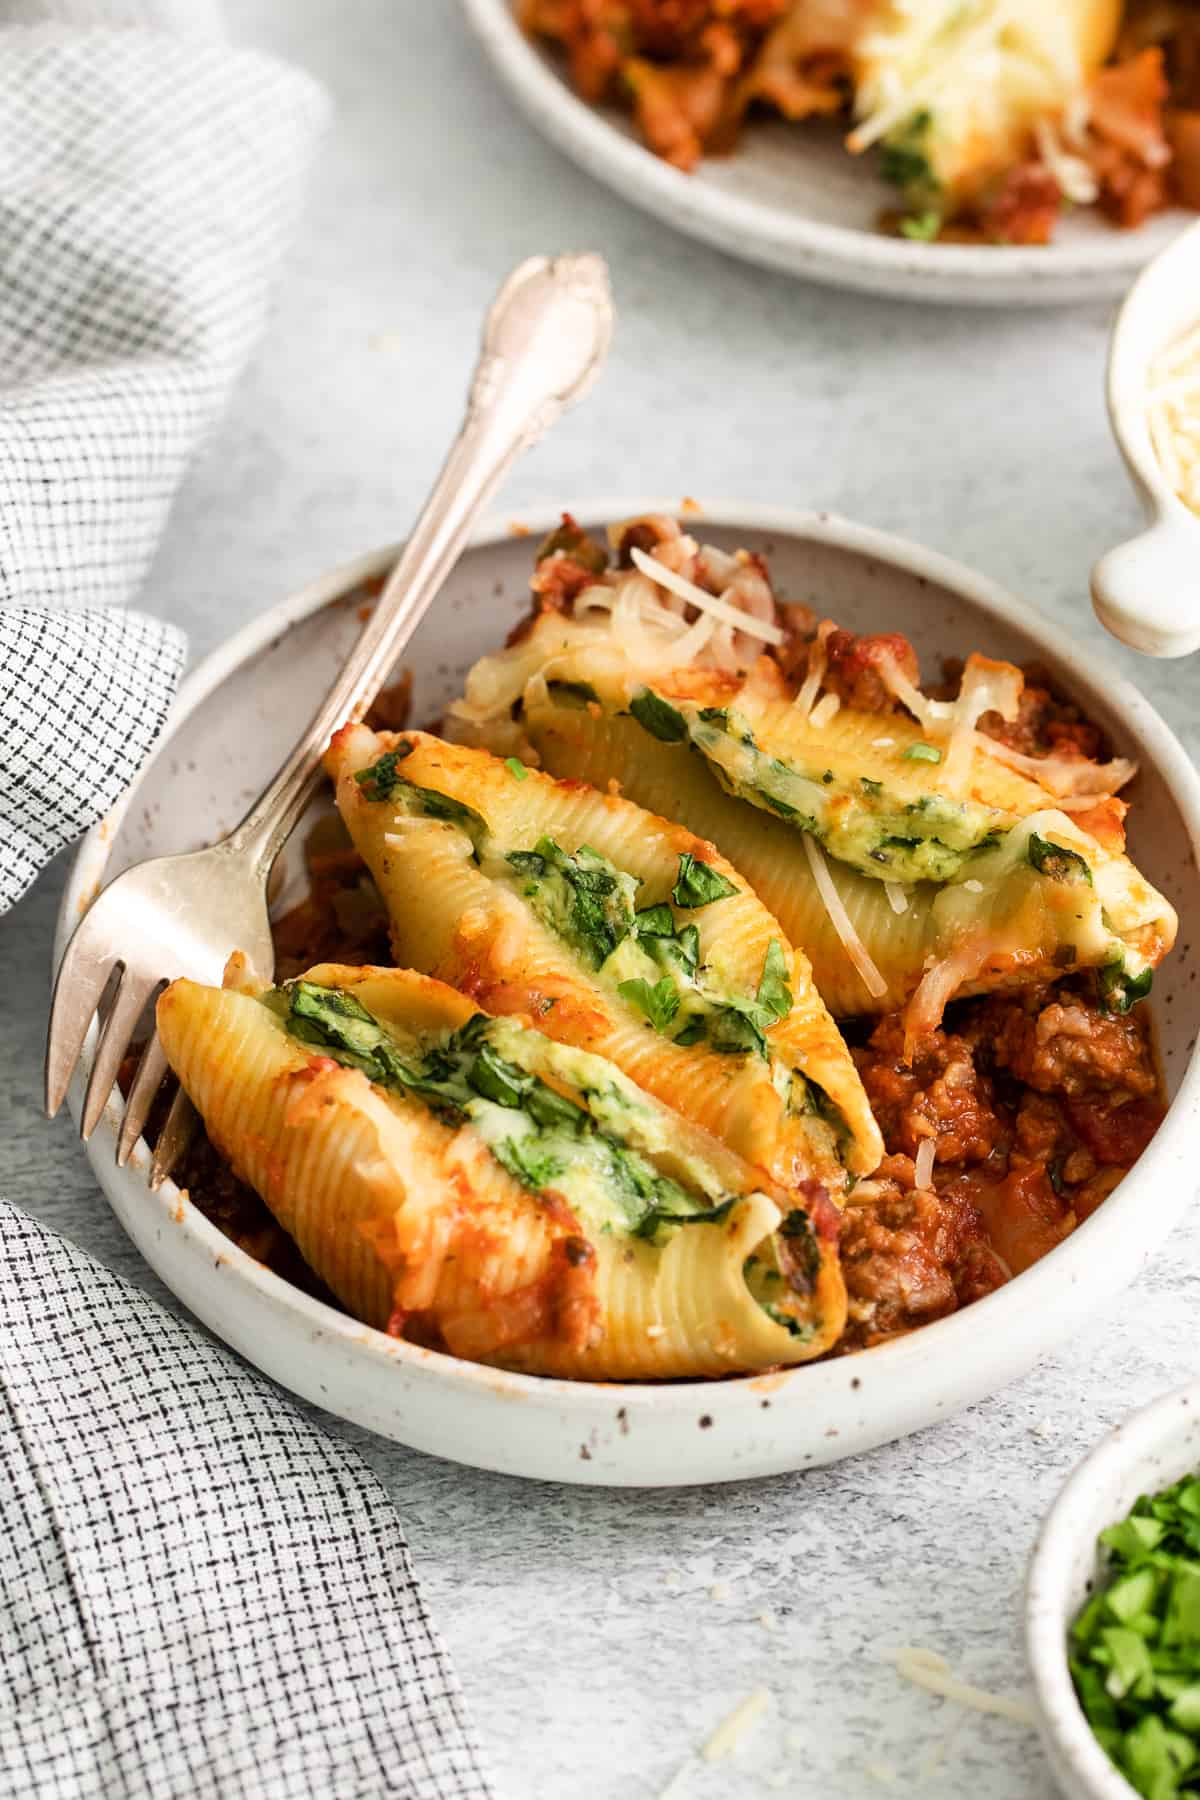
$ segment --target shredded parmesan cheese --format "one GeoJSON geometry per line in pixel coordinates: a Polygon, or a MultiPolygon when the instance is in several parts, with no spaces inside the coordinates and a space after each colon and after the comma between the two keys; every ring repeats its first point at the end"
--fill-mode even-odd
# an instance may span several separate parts
{"type": "Polygon", "coordinates": [[[770,1703],[770,1692],[761,1687],[746,1698],[716,1729],[704,1745],[701,1753],[704,1760],[709,1763],[721,1760],[733,1752],[766,1711],[770,1703]]]}
{"type": "Polygon", "coordinates": [[[1193,511],[1200,514],[1200,323],[1177,338],[1150,361],[1147,384],[1147,420],[1156,456],[1175,494],[1193,511]]]}
{"type": "Polygon", "coordinates": [[[691,1763],[685,1763],[678,1769],[665,1788],[660,1791],[658,1800],[681,1800],[691,1767],[691,1763]]]}
{"type": "Polygon", "coordinates": [[[1099,190],[1095,176],[1086,160],[1081,156],[1070,153],[1064,146],[1054,125],[1046,118],[1035,121],[1034,132],[1040,160],[1054,177],[1064,197],[1073,204],[1086,206],[1095,203],[1099,190]]]}
{"type": "Polygon", "coordinates": [[[886,654],[877,662],[877,673],[888,691],[931,733],[941,733],[948,722],[952,721],[955,715],[955,707],[949,703],[929,700],[906,676],[892,655],[886,654]]]}
{"type": "Polygon", "coordinates": [[[942,792],[963,798],[969,785],[974,748],[977,738],[975,727],[980,717],[993,709],[1009,722],[1016,720],[1025,677],[1013,666],[971,654],[965,666],[959,693],[954,705],[954,720],[942,773],[942,792]]]}
{"type": "Polygon", "coordinates": [[[629,551],[634,564],[646,577],[712,617],[775,646],[783,645],[785,633],[772,623],[726,603],[667,568],[657,560],[635,546],[629,551]]]}
{"type": "Polygon", "coordinates": [[[851,962],[873,998],[881,998],[887,991],[887,983],[872,960],[863,941],[855,929],[830,873],[822,850],[808,832],[801,835],[819,896],[829,915],[832,924],[851,962]]]}
{"type": "Polygon", "coordinates": [[[1079,758],[1030,757],[993,738],[981,736],[978,741],[980,750],[1020,773],[1026,774],[1050,792],[1061,798],[1086,796],[1095,799],[1110,796],[1132,779],[1138,772],[1138,764],[1121,757],[1103,765],[1079,758]]]}
{"type": "Polygon", "coordinates": [[[916,1188],[920,1190],[926,1190],[930,1188],[936,1156],[936,1140],[931,1137],[923,1139],[918,1148],[914,1166],[914,1176],[916,1188]]]}
{"type": "Polygon", "coordinates": [[[986,939],[973,934],[960,941],[950,953],[939,959],[931,960],[905,1010],[904,1019],[905,1030],[904,1057],[910,1061],[919,1041],[939,1026],[948,1002],[963,984],[975,978],[986,964],[991,953],[991,947],[986,939]]]}
{"type": "Polygon", "coordinates": [[[1032,1727],[1036,1722],[1035,1710],[1028,1701],[1014,1697],[994,1694],[956,1678],[945,1658],[931,1650],[915,1646],[904,1646],[883,1653],[903,1678],[931,1693],[945,1698],[965,1708],[1009,1719],[1032,1727]]]}
{"type": "Polygon", "coordinates": [[[837,694],[830,693],[824,696],[813,708],[809,717],[810,724],[816,729],[823,729],[836,715],[840,708],[841,703],[840,698],[837,694]]]}
{"type": "Polygon", "coordinates": [[[809,717],[827,670],[827,656],[826,643],[834,628],[833,621],[821,622],[815,639],[810,647],[807,673],[793,703],[793,709],[801,719],[809,717]]]}

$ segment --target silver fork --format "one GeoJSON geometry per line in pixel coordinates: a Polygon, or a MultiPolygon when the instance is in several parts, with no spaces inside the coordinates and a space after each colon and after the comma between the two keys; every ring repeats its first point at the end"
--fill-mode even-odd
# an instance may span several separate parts
{"type": "MultiPolygon", "coordinates": [[[[89,1139],[101,1117],[138,1022],[163,985],[179,976],[219,985],[229,953],[241,949],[263,979],[273,976],[274,954],[268,915],[267,881],[276,856],[311,798],[322,754],[335,728],[366,711],[451,570],[477,514],[512,464],[590,387],[604,361],[614,323],[606,266],[597,255],[529,259],[509,275],[488,313],[464,422],[416,525],[359,639],[324,702],[281,770],[233,833],[205,850],[149,860],[120,874],[99,895],[72,936],[58,972],[51,1008],[46,1059],[46,1112],[52,1118],[62,1104],[93,1019],[108,998],[82,1106],[79,1133],[89,1139]]],[[[142,1054],[128,1097],[118,1138],[117,1161],[125,1164],[141,1134],[148,1111],[168,1069],[155,1035],[142,1054]]],[[[164,1179],[187,1141],[190,1108],[179,1092],[159,1139],[150,1176],[154,1186],[164,1179]]]]}

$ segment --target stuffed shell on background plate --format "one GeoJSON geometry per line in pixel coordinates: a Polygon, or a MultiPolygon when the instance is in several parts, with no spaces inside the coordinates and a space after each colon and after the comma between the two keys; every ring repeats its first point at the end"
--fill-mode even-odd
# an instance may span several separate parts
{"type": "MultiPolygon", "coordinates": [[[[249,1215],[210,1141],[198,1146],[187,1192],[146,1193],[144,1151],[122,1172],[99,1139],[92,1160],[121,1219],[165,1279],[228,1340],[297,1390],[419,1448],[519,1473],[589,1481],[688,1481],[761,1473],[828,1460],[910,1429],[1001,1384],[1132,1275],[1190,1195],[1186,1139],[1194,1107],[1187,929],[1161,971],[1160,1058],[1172,1104],[1166,1119],[1138,995],[1200,891],[1194,857],[1197,779],[1165,727],[1120,683],[1091,671],[1013,601],[938,558],[841,522],[735,508],[706,518],[701,539],[739,570],[764,553],[775,589],[814,608],[791,634],[808,659],[827,618],[858,638],[891,630],[910,642],[925,674],[910,681],[931,704],[954,707],[963,659],[980,652],[1026,670],[1023,722],[1118,785],[1089,827],[1090,807],[1025,809],[1033,796],[990,780],[1010,767],[987,754],[984,798],[997,858],[1025,843],[1020,880],[1044,884],[1050,898],[1010,909],[1021,924],[1101,898],[1099,926],[1146,963],[1097,980],[1117,960],[1060,931],[1073,956],[1049,982],[1036,954],[1016,991],[985,976],[974,999],[947,987],[941,1025],[922,1024],[916,1054],[903,1037],[917,987],[829,1033],[823,956],[806,986],[804,949],[712,829],[658,820],[653,843],[624,829],[638,796],[565,789],[507,743],[494,756],[401,730],[345,733],[332,750],[349,822],[386,892],[376,893],[328,817],[306,836],[315,905],[281,923],[279,993],[261,996],[243,973],[225,993],[175,993],[175,1060],[211,1115],[212,1134],[275,1208],[249,1215]],[[755,1344],[739,1379],[630,1382],[630,1375],[690,1372],[623,1359],[618,1331],[591,1363],[560,1356],[550,1376],[529,1375],[525,1352],[479,1339],[480,1246],[459,1201],[449,1221],[469,1250],[461,1266],[397,1255],[398,1233],[437,1244],[436,1183],[403,1185],[419,1157],[465,1159],[471,1192],[526,1222],[530,1281],[504,1276],[517,1307],[542,1304],[575,1229],[512,1171],[493,1146],[530,1135],[525,1103],[539,1081],[555,1095],[585,1156],[648,1158],[636,1218],[592,1215],[581,1236],[618,1270],[692,1256],[729,1275],[755,1344]],[[580,871],[617,899],[613,946],[581,943],[568,915],[580,871]],[[723,1106],[688,1071],[717,1066],[726,1009],[751,1025],[723,1106]],[[664,1127],[634,1143],[588,1109],[597,1091],[624,1092],[664,1127]],[[292,1106],[295,1154],[251,1166],[256,1130],[292,1106]],[[413,841],[434,830],[460,889],[421,885],[413,841]],[[328,1121],[344,1113],[369,1149],[339,1181],[319,1157],[346,1139],[328,1121]],[[551,1030],[525,1003],[551,974],[567,1011],[551,1030]],[[432,816],[399,781],[446,798],[488,824],[432,816]],[[643,1040],[676,1060],[656,1095],[637,1064],[643,1040]],[[879,1171],[862,1175],[871,1130],[857,1094],[867,1098],[888,1152],[879,1171]],[[469,1072],[486,1050],[510,1103],[479,1092],[469,1072]],[[762,1107],[764,1073],[777,1103],[815,1082],[825,1105],[762,1107]],[[715,953],[721,906],[742,919],[728,963],[715,953]],[[1144,906],[1140,922],[1113,921],[1108,882],[1144,906]],[[810,1238],[787,1242],[794,1199],[807,1193],[810,1238]],[[835,1264],[824,1209],[808,1182],[841,1204],[835,1264]],[[1121,792],[1132,801],[1128,852],[1116,847],[1121,792]],[[436,1097],[383,1078],[397,1061],[436,1097]],[[847,1324],[830,1359],[827,1328],[844,1303],[847,1324]],[[735,1148],[712,1129],[736,1118],[745,1126],[735,1148]],[[392,792],[370,774],[394,752],[392,792]],[[386,970],[401,948],[421,976],[386,970]],[[770,1313],[781,1295],[799,1333],[770,1313]]],[[[194,676],[175,728],[109,842],[97,831],[86,844],[64,903],[64,927],[104,869],[211,834],[237,813],[325,678],[321,662],[355,631],[363,582],[388,565],[384,553],[336,574],[250,628],[194,676]]],[[[467,685],[462,642],[481,650],[529,617],[530,542],[501,536],[470,552],[414,647],[411,720],[437,721],[467,685]]],[[[823,839],[740,795],[699,747],[682,751],[718,800],[834,866],[855,764],[850,720],[830,767],[839,799],[823,839]]],[[[851,868],[887,905],[934,882],[918,832],[919,864],[882,879],[851,868]]],[[[980,853],[979,822],[960,795],[967,843],[941,833],[965,867],[980,853]]],[[[955,726],[931,715],[907,736],[950,753],[955,726]]],[[[666,508],[574,508],[586,527],[666,508]]],[[[595,1344],[595,1290],[576,1316],[576,1342],[595,1344]]],[[[683,634],[701,611],[658,592],[683,634]]],[[[906,759],[886,806],[915,803],[906,759]]],[[[570,1214],[607,1204],[582,1176],[570,1214]]],[[[816,719],[872,709],[849,691],[816,719]]],[[[628,1312],[670,1337],[669,1318],[628,1312]]],[[[780,748],[755,712],[755,742],[780,748]]],[[[580,711],[592,723],[606,708],[589,695],[580,711]]],[[[585,1282],[560,1294],[568,1316],[585,1282]]],[[[842,647],[824,632],[828,671],[842,647]]]]}
{"type": "Polygon", "coordinates": [[[1122,288],[1200,201],[1200,93],[1196,85],[1198,22],[1186,0],[1067,0],[692,0],[464,0],[465,11],[496,71],[529,117],[587,170],[669,223],[737,254],[814,279],[915,298],[1017,304],[1084,299],[1122,288]]]}

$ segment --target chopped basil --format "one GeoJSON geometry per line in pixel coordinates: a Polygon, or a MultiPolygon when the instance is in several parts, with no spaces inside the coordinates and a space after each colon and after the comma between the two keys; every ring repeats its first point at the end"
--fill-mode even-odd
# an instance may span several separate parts
{"type": "Polygon", "coordinates": [[[831,1127],[839,1143],[850,1140],[852,1134],[843,1113],[821,1084],[793,1070],[790,1106],[793,1111],[800,1114],[813,1114],[831,1127]]]}
{"type": "Polygon", "coordinates": [[[552,838],[542,837],[533,851],[511,851],[504,860],[527,881],[523,892],[540,918],[597,969],[628,935],[634,924],[633,896],[638,883],[589,846],[581,845],[575,853],[566,853],[552,838]]]}
{"type": "Polygon", "coordinates": [[[800,1339],[811,1336],[814,1325],[794,1312],[797,1297],[807,1301],[814,1292],[821,1265],[820,1249],[805,1209],[795,1208],[786,1215],[769,1244],[758,1249],[743,1263],[743,1277],[750,1292],[770,1318],[800,1339]]]}
{"type": "Polygon", "coordinates": [[[628,1001],[644,1013],[655,1030],[665,1034],[679,1009],[682,996],[668,975],[652,985],[644,978],[631,978],[618,983],[618,992],[628,1001]]]}
{"type": "Polygon", "coordinates": [[[599,575],[607,568],[608,558],[606,550],[586,533],[574,520],[567,516],[560,525],[547,535],[539,547],[535,560],[537,564],[557,553],[564,553],[594,574],[599,575]]]}
{"type": "Polygon", "coordinates": [[[697,909],[738,893],[738,889],[717,871],[685,851],[680,855],[677,877],[671,894],[676,905],[685,909],[697,909]]]}
{"type": "Polygon", "coordinates": [[[555,1183],[564,1173],[566,1165],[562,1157],[552,1152],[539,1151],[533,1138],[513,1137],[496,1143],[490,1147],[496,1158],[521,1185],[535,1193],[555,1183]]]}
{"type": "Polygon", "coordinates": [[[757,791],[765,807],[785,819],[792,819],[799,817],[799,809],[781,799],[776,795],[759,786],[757,791]]]}
{"type": "Polygon", "coordinates": [[[353,779],[365,790],[367,799],[378,800],[389,798],[399,779],[398,770],[399,763],[413,754],[415,746],[411,740],[405,739],[378,759],[374,765],[356,772],[353,779]]]}
{"type": "Polygon", "coordinates": [[[787,966],[781,945],[774,938],[769,944],[755,998],[752,1002],[736,1001],[717,1008],[708,1019],[707,1037],[712,1048],[722,1054],[754,1052],[769,1062],[770,1053],[765,1033],[772,1025],[787,1017],[793,1006],[793,995],[786,982],[787,966]]]}
{"type": "Polygon", "coordinates": [[[727,1005],[715,1009],[706,1019],[706,1039],[712,1049],[719,1054],[757,1054],[765,1061],[770,1059],[765,1037],[750,1008],[732,1005],[727,1005]]]}
{"type": "Polygon", "coordinates": [[[505,759],[505,765],[516,781],[523,781],[527,778],[528,770],[522,761],[513,755],[505,759]]]}
{"type": "Polygon", "coordinates": [[[793,996],[787,984],[787,964],[779,940],[772,939],[768,947],[756,995],[756,1007],[759,1020],[764,1026],[785,1019],[792,1010],[793,996]]]}
{"type": "Polygon", "coordinates": [[[1077,1694],[1093,1732],[1116,1767],[1145,1800],[1169,1800],[1195,1793],[1200,1782],[1200,1478],[1192,1474],[1156,1495],[1139,1497],[1127,1518],[1100,1533],[1100,1544],[1108,1554],[1107,1580],[1083,1608],[1070,1633],[1069,1662],[1077,1694]]]}
{"type": "Polygon", "coordinates": [[[1125,1015],[1151,992],[1153,981],[1153,970],[1149,967],[1134,977],[1126,972],[1123,962],[1118,960],[1099,969],[1098,980],[1102,1008],[1112,1014],[1125,1015]]]}
{"type": "Polygon", "coordinates": [[[903,752],[903,760],[933,764],[939,764],[942,759],[942,752],[940,748],[923,742],[919,742],[912,745],[903,752]]]}
{"type": "Polygon", "coordinates": [[[1077,852],[1048,840],[1035,833],[1031,833],[1027,844],[1027,857],[1030,864],[1037,872],[1053,880],[1063,882],[1084,882],[1089,886],[1093,885],[1092,873],[1085,859],[1077,852]]]}
{"type": "Polygon", "coordinates": [[[683,975],[685,983],[695,979],[699,966],[699,933],[695,925],[687,925],[671,936],[661,935],[640,940],[642,949],[669,973],[674,969],[683,975]]]}
{"type": "Polygon", "coordinates": [[[943,218],[941,213],[933,209],[929,209],[917,214],[901,219],[899,223],[900,234],[912,240],[929,242],[937,239],[943,224],[943,218]]]}
{"type": "Polygon", "coordinates": [[[408,811],[459,826],[477,845],[487,833],[486,820],[473,808],[437,790],[417,785],[398,774],[398,763],[413,753],[414,745],[406,741],[387,753],[369,768],[356,772],[355,780],[362,787],[365,797],[372,802],[395,800],[408,811]]]}
{"type": "Polygon", "coordinates": [[[547,691],[556,703],[581,708],[599,701],[597,690],[590,684],[585,682],[560,680],[550,680],[547,684],[547,691]]]}
{"type": "Polygon", "coordinates": [[[667,1229],[674,1226],[720,1223],[726,1218],[736,1203],[736,1197],[732,1197],[704,1210],[677,1210],[672,1207],[668,1196],[662,1196],[655,1207],[635,1229],[634,1235],[644,1239],[659,1240],[667,1229]]]}
{"type": "Polygon", "coordinates": [[[882,794],[883,788],[883,781],[865,777],[861,777],[860,784],[865,795],[872,797],[876,797],[882,794]]]}
{"type": "Polygon", "coordinates": [[[912,195],[931,196],[939,191],[940,185],[929,157],[927,142],[933,119],[929,109],[920,109],[891,133],[881,147],[878,171],[882,179],[912,195]]]}
{"type": "Polygon", "coordinates": [[[683,742],[688,736],[688,728],[684,716],[648,688],[643,688],[630,700],[630,711],[639,724],[655,738],[665,742],[683,742]]]}
{"type": "Polygon", "coordinates": [[[474,1064],[468,1074],[468,1081],[476,1092],[500,1105],[511,1108],[519,1107],[532,1084],[531,1078],[524,1076],[485,1045],[480,1051],[474,1064]]]}
{"type": "Polygon", "coordinates": [[[675,922],[670,906],[665,903],[660,903],[651,907],[641,909],[635,914],[634,927],[637,937],[670,938],[675,937],[675,922]]]}

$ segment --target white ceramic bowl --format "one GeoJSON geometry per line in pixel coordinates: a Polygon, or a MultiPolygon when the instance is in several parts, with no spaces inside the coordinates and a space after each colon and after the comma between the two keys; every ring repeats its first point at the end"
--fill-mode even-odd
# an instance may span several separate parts
{"type": "MultiPolygon", "coordinates": [[[[546,1380],[494,1371],[389,1338],[302,1294],[235,1248],[170,1184],[148,1193],[144,1144],[124,1172],[114,1166],[115,1101],[88,1149],[94,1169],[120,1220],[162,1278],[215,1332],[285,1385],[355,1422],[444,1457],[527,1476],[606,1484],[681,1484],[763,1475],[830,1462],[932,1423],[1010,1381],[1138,1273],[1196,1188],[1194,1134],[1200,1110],[1200,1073],[1192,1056],[1200,1017],[1200,984],[1188,980],[1200,951],[1200,934],[1185,930],[1163,985],[1173,1002],[1159,1011],[1172,1112],[1136,1169],[1085,1225],[1029,1273],[970,1309],[863,1355],[788,1372],[719,1382],[616,1386],[546,1380]]],[[[906,631],[929,669],[941,654],[985,648],[1000,656],[1046,661],[1142,765],[1133,852],[1185,916],[1200,917],[1200,779],[1166,726],[1134,690],[1000,589],[936,554],[837,518],[729,503],[710,505],[688,523],[718,544],[764,549],[785,594],[815,603],[858,629],[906,631]]],[[[379,551],[328,575],[251,623],[198,668],[181,693],[168,737],[122,809],[86,837],[63,898],[58,947],[105,877],[149,854],[191,847],[230,827],[283,756],[357,627],[362,582],[387,568],[394,551],[379,551]]],[[[412,647],[416,721],[435,718],[475,656],[500,641],[526,606],[532,544],[505,526],[482,529],[412,647]]],[[[680,511],[679,500],[639,497],[571,506],[586,525],[646,511],[680,511]]],[[[526,522],[538,534],[555,522],[550,514],[526,522]]]]}
{"type": "Polygon", "coordinates": [[[1155,452],[1149,429],[1147,402],[1149,370],[1154,357],[1190,327],[1200,324],[1200,227],[1198,223],[1182,234],[1150,264],[1132,288],[1117,317],[1111,340],[1107,382],[1108,407],[1114,435],[1149,520],[1147,531],[1109,551],[1092,570],[1091,586],[1096,614],[1113,634],[1136,650],[1158,657],[1182,656],[1200,648],[1200,520],[1174,493],[1155,452]]]}
{"type": "Polygon", "coordinates": [[[463,0],[464,11],[499,78],[530,121],[587,172],[673,227],[739,257],[812,280],[918,301],[1019,306],[1081,302],[1121,294],[1136,271],[1177,233],[1188,214],[1161,214],[1133,233],[1117,231],[1087,211],[1063,219],[1050,247],[1018,247],[927,244],[885,236],[877,230],[878,215],[896,196],[872,177],[867,161],[848,156],[835,129],[756,120],[731,157],[707,159],[694,174],[684,175],[641,146],[623,114],[588,106],[571,91],[553,58],[528,42],[515,23],[513,0],[463,0]]]}
{"type": "Polygon", "coordinates": [[[1067,1663],[1067,1632],[1091,1593],[1101,1569],[1096,1540],[1100,1531],[1124,1518],[1139,1495],[1158,1491],[1200,1468],[1200,1382],[1195,1382],[1149,1405],[1113,1430],[1073,1473],[1048,1516],[1034,1550],[1026,1590],[1026,1645],[1038,1703],[1040,1732],[1058,1783],[1070,1800],[1136,1800],[1133,1790],[1097,1743],[1076,1698],[1067,1663]]]}

